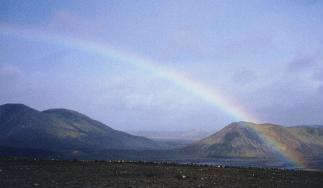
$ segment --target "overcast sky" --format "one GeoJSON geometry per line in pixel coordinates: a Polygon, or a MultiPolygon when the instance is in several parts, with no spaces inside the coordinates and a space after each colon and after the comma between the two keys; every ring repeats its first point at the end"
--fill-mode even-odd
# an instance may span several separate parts
{"type": "MultiPolygon", "coordinates": [[[[78,40],[92,41],[111,46],[123,53],[131,53],[178,72],[196,82],[221,91],[225,96],[238,102],[249,114],[261,121],[287,125],[312,124],[323,124],[323,2],[314,0],[258,1],[191,1],[187,0],[179,1],[136,1],[128,0],[104,1],[58,0],[48,1],[30,0],[26,1],[2,0],[0,4],[0,27],[27,29],[37,33],[69,37],[78,40]]],[[[114,128],[122,130],[166,130],[199,129],[217,130],[236,119],[219,107],[153,72],[149,72],[126,62],[122,62],[72,47],[24,37],[5,34],[0,30],[0,104],[9,103],[23,103],[39,110],[51,108],[67,108],[77,110],[114,128]]]]}

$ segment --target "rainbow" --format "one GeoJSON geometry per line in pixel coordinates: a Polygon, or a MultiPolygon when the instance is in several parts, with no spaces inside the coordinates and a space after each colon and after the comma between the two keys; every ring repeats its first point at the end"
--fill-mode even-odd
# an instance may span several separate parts
{"type": "Polygon", "coordinates": [[[283,137],[280,133],[279,131],[271,131],[272,125],[266,125],[250,124],[246,126],[250,128],[259,136],[259,137],[271,150],[275,157],[286,164],[292,165],[294,167],[302,169],[307,169],[309,166],[306,160],[303,155],[299,152],[295,146],[292,146],[288,143],[284,143],[288,141],[282,139],[283,137]]]}
{"type": "MultiPolygon", "coordinates": [[[[108,59],[134,66],[141,69],[152,73],[166,80],[168,80],[179,87],[186,90],[193,95],[197,96],[220,109],[231,117],[236,121],[245,120],[243,121],[258,122],[260,121],[258,120],[245,110],[242,106],[230,99],[218,90],[191,79],[182,74],[162,65],[162,64],[134,54],[116,49],[105,43],[104,44],[87,40],[55,34],[47,31],[40,31],[33,29],[28,29],[5,25],[0,25],[0,35],[5,36],[19,38],[32,41],[49,43],[49,44],[62,46],[98,55],[102,57],[106,57],[108,59]]],[[[291,151],[284,143],[279,142],[279,139],[256,127],[252,126],[252,128],[263,140],[266,144],[276,151],[279,157],[299,168],[306,168],[305,161],[301,154],[295,151],[291,151]]]]}

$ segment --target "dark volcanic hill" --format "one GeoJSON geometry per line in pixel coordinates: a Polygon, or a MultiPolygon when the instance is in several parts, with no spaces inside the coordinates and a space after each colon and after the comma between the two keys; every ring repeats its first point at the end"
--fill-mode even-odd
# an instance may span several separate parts
{"type": "Polygon", "coordinates": [[[6,104],[0,106],[0,147],[24,148],[48,150],[51,151],[64,151],[84,149],[99,150],[106,150],[111,149],[124,150],[128,149],[137,150],[156,149],[160,148],[158,143],[146,138],[132,135],[119,131],[115,130],[100,122],[92,119],[75,111],[63,109],[52,109],[41,112],[31,108],[22,104],[6,104]]]}
{"type": "Polygon", "coordinates": [[[293,151],[308,156],[318,156],[323,157],[323,128],[319,127],[304,126],[286,127],[278,125],[268,124],[257,124],[246,122],[235,122],[237,123],[232,123],[216,133],[210,136],[184,148],[183,151],[192,155],[203,157],[269,157],[275,154],[268,142],[264,138],[264,136],[273,140],[277,144],[284,147],[285,152],[293,151]]]}

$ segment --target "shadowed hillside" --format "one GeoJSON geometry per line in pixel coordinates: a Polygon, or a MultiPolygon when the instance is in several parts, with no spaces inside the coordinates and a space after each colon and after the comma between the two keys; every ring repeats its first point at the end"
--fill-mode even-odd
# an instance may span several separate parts
{"type": "Polygon", "coordinates": [[[53,109],[40,112],[22,104],[6,104],[0,106],[0,146],[21,148],[42,149],[54,151],[86,149],[98,150],[113,149],[123,150],[128,149],[136,150],[149,149],[156,149],[161,148],[159,144],[149,139],[143,137],[135,136],[119,131],[113,129],[80,113],[74,111],[63,109],[53,109]]]}

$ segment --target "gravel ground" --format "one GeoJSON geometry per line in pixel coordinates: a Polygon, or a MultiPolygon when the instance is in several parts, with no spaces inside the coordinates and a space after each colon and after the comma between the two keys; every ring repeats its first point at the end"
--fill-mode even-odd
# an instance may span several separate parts
{"type": "Polygon", "coordinates": [[[34,187],[45,188],[49,187],[54,188],[94,188],[117,187],[148,187],[152,188],[171,187],[183,187],[187,188],[192,187],[242,187],[246,188],[257,187],[291,187],[295,188],[300,187],[323,187],[323,172],[313,171],[300,171],[269,169],[245,168],[220,168],[204,166],[198,166],[163,164],[131,163],[106,162],[84,161],[28,161],[0,160],[0,188],[29,188],[34,187]]]}

